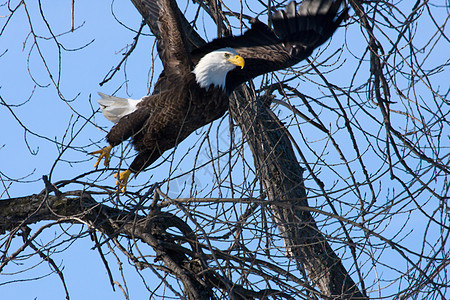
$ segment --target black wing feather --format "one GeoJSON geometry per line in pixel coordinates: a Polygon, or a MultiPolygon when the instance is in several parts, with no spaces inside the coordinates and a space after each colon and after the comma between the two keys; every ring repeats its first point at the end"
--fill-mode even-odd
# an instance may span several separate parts
{"type": "Polygon", "coordinates": [[[234,48],[245,60],[245,67],[242,69],[236,68],[227,75],[227,90],[231,90],[243,83],[259,75],[293,66],[310,55],[314,49],[318,47],[331,37],[346,15],[346,9],[337,16],[342,0],[305,0],[300,5],[298,9],[295,1],[290,2],[285,8],[274,13],[271,18],[274,30],[257,20],[253,20],[251,29],[245,32],[243,36],[219,38],[195,50],[191,53],[194,64],[205,54],[218,49],[226,47],[234,48]]]}
{"type": "Polygon", "coordinates": [[[186,40],[186,36],[182,24],[183,20],[175,0],[143,0],[142,3],[147,9],[148,14],[146,22],[150,25],[150,29],[157,39],[157,47],[158,53],[163,63],[165,76],[171,77],[176,76],[184,76],[186,72],[190,72],[192,67],[192,62],[190,58],[190,47],[186,40]]]}

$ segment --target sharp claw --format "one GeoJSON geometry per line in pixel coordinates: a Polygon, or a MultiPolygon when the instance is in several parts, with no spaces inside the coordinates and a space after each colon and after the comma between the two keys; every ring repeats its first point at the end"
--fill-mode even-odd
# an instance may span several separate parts
{"type": "Polygon", "coordinates": [[[112,146],[110,145],[108,146],[103,148],[99,150],[92,152],[91,151],[91,155],[99,154],[99,156],[95,164],[94,165],[95,168],[97,168],[102,159],[105,158],[104,164],[106,168],[109,164],[110,156],[110,152],[112,148],[112,146]]]}
{"type": "Polygon", "coordinates": [[[123,193],[127,192],[126,191],[126,188],[129,176],[130,176],[131,172],[130,170],[128,170],[118,173],[115,174],[114,177],[117,178],[116,185],[118,185],[118,190],[123,193]]]}

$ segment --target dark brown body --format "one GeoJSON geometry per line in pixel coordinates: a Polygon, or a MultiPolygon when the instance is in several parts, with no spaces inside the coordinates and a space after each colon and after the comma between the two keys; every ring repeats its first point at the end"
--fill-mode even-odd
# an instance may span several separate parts
{"type": "Polygon", "coordinates": [[[208,90],[198,87],[193,72],[182,76],[186,82],[172,82],[166,77],[165,88],[162,92],[146,97],[139,103],[136,111],[122,118],[110,131],[107,136],[107,140],[113,147],[118,145],[123,141],[131,137],[135,148],[139,153],[129,168],[133,172],[138,172],[144,169],[160,157],[163,152],[176,146],[194,131],[224,115],[228,108],[228,97],[221,89],[212,87],[208,90]]]}

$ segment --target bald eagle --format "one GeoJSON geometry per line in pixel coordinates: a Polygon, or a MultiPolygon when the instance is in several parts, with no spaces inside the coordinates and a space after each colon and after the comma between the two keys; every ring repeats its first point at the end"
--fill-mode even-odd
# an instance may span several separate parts
{"type": "Polygon", "coordinates": [[[228,98],[231,92],[241,84],[259,75],[293,66],[310,55],[313,50],[328,40],[338,27],[346,14],[346,9],[337,14],[343,0],[305,0],[299,5],[293,0],[282,10],[278,10],[271,15],[273,29],[257,20],[252,20],[252,27],[241,36],[232,36],[217,39],[191,50],[182,23],[182,17],[175,0],[149,0],[145,2],[151,30],[158,39],[157,48],[164,68],[155,86],[153,93],[138,100],[126,99],[100,94],[102,98],[98,100],[105,117],[116,123],[106,137],[109,145],[91,154],[99,154],[95,167],[104,159],[104,165],[108,166],[111,149],[130,137],[138,153],[128,169],[115,175],[120,190],[124,193],[130,174],[140,172],[157,160],[164,152],[176,146],[193,132],[203,126],[223,116],[228,108],[228,98]]]}

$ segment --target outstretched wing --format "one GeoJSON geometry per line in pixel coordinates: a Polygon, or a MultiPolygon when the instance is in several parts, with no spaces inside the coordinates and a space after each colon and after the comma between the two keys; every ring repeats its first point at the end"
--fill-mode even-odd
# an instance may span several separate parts
{"type": "Polygon", "coordinates": [[[139,5],[147,11],[147,22],[150,26],[151,30],[158,40],[157,45],[158,53],[162,61],[164,68],[164,74],[169,77],[176,76],[181,76],[187,72],[191,71],[192,62],[190,56],[190,52],[186,37],[182,27],[182,17],[175,0],[142,0],[139,5]]]}
{"type": "Polygon", "coordinates": [[[271,18],[274,28],[273,30],[261,22],[254,20],[251,28],[241,36],[220,38],[213,41],[195,50],[191,53],[194,64],[204,55],[214,50],[226,47],[232,47],[246,60],[244,69],[237,68],[227,74],[227,89],[232,90],[237,86],[259,75],[293,66],[310,55],[314,49],[318,47],[331,37],[347,14],[347,9],[338,14],[342,0],[305,0],[298,6],[295,1],[290,2],[284,10],[280,10],[274,13],[271,18]]]}

